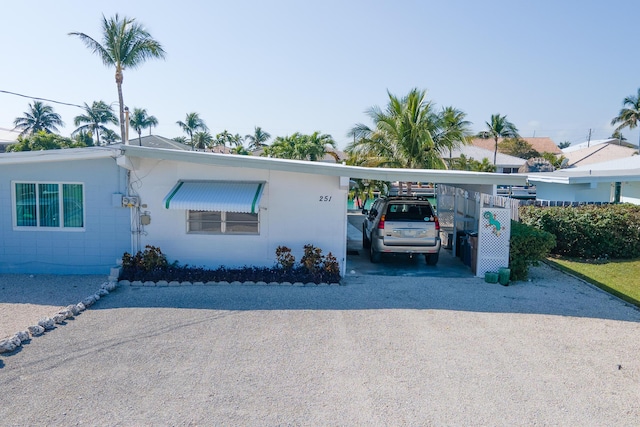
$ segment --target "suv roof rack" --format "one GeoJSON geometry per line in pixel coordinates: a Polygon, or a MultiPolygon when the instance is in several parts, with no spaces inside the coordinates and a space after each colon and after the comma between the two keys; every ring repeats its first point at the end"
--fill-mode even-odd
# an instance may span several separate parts
{"type": "Polygon", "coordinates": [[[430,201],[428,196],[419,195],[413,196],[401,195],[403,196],[397,196],[393,195],[395,196],[381,196],[381,199],[382,198],[390,200],[397,200],[426,201],[430,201]]]}

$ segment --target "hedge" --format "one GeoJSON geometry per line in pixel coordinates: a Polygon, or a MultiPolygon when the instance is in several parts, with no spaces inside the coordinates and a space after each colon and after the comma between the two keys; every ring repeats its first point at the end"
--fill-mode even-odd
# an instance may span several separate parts
{"type": "Polygon", "coordinates": [[[528,276],[529,267],[538,265],[540,260],[545,259],[556,243],[555,238],[552,234],[512,220],[511,225],[510,258],[509,264],[511,271],[510,280],[525,280],[528,276]]]}

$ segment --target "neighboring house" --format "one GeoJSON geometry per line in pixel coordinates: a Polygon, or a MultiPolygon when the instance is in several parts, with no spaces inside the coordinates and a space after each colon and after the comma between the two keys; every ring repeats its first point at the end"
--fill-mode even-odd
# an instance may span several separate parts
{"type": "Polygon", "coordinates": [[[10,145],[15,143],[20,132],[12,129],[0,128],[0,153],[4,152],[6,151],[6,147],[10,145]]]}
{"type": "MultiPolygon", "coordinates": [[[[447,161],[460,158],[461,153],[468,159],[473,159],[480,162],[485,158],[487,158],[491,164],[493,163],[494,151],[473,145],[465,145],[456,149],[443,153],[443,158],[447,161]]],[[[526,163],[525,159],[512,156],[498,152],[496,158],[496,173],[518,173],[518,169],[526,163]]]]}
{"type": "MultiPolygon", "coordinates": [[[[556,154],[562,154],[562,151],[550,137],[521,137],[520,139],[524,140],[532,146],[532,148],[542,154],[546,152],[556,154]]],[[[470,144],[489,150],[493,153],[495,148],[495,141],[491,138],[487,139],[479,138],[474,138],[470,144]]],[[[499,138],[498,143],[499,145],[503,140],[503,138],[499,138]]],[[[492,161],[493,157],[490,158],[492,161]]]]}
{"type": "Polygon", "coordinates": [[[571,168],[574,167],[606,162],[613,160],[627,158],[637,154],[637,149],[624,145],[619,145],[617,140],[608,140],[580,148],[577,146],[573,149],[562,152],[567,159],[567,167],[571,168]]]}
{"type": "Polygon", "coordinates": [[[129,139],[129,145],[140,145],[145,147],[158,148],[168,149],[187,150],[191,150],[191,146],[187,144],[183,144],[179,142],[161,136],[155,135],[150,135],[146,136],[143,136],[139,139],[137,136],[129,139]]]}
{"type": "Polygon", "coordinates": [[[552,201],[581,202],[624,202],[640,204],[640,156],[633,156],[616,160],[567,169],[558,170],[551,173],[528,174],[528,180],[537,187],[537,200],[552,201]]]}
{"type": "Polygon", "coordinates": [[[121,207],[121,199],[127,188],[126,171],[118,166],[115,159],[119,154],[119,150],[112,147],[91,147],[87,148],[7,153],[0,154],[0,273],[106,274],[131,246],[130,222],[131,218],[129,210],[121,207]]]}

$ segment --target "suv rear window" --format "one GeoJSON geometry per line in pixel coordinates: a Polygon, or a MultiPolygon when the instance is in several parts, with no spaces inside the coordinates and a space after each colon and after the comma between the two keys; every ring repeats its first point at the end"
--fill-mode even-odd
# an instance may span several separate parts
{"type": "Polygon", "coordinates": [[[391,203],[387,206],[387,210],[385,220],[390,221],[429,221],[434,214],[430,205],[424,204],[402,203],[391,203]]]}

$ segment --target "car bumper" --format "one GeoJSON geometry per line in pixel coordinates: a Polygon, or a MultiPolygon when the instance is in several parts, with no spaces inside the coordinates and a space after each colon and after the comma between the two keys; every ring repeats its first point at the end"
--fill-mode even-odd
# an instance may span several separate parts
{"type": "Polygon", "coordinates": [[[385,245],[382,238],[378,237],[374,237],[372,244],[375,250],[379,252],[386,253],[405,253],[409,254],[413,253],[426,254],[430,254],[439,253],[441,245],[440,238],[436,239],[436,244],[428,246],[400,246],[392,245],[394,246],[385,245]]]}

